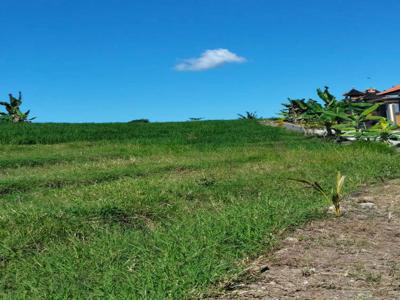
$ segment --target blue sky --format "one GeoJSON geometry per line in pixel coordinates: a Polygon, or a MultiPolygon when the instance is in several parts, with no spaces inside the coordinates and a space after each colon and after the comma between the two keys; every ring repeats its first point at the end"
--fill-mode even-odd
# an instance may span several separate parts
{"type": "Polygon", "coordinates": [[[280,108],[280,103],[288,97],[315,97],[315,88],[328,85],[337,96],[354,86],[361,89],[372,87],[383,89],[400,83],[400,41],[398,37],[400,30],[400,0],[333,0],[329,1],[305,0],[278,1],[258,0],[129,0],[0,0],[0,99],[5,99],[8,93],[22,91],[25,98],[25,107],[31,109],[38,122],[116,122],[148,117],[151,121],[175,121],[186,120],[190,117],[203,117],[207,119],[230,119],[247,110],[254,111],[263,116],[273,116],[280,108]],[[216,49],[227,49],[222,53],[216,49]]]}

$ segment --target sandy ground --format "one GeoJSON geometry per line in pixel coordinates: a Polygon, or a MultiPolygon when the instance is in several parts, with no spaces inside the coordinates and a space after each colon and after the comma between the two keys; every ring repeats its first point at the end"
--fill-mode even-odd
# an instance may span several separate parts
{"type": "Polygon", "coordinates": [[[400,179],[365,188],[362,192],[352,195],[344,201],[345,214],[339,218],[332,217],[327,219],[313,222],[301,229],[296,230],[281,243],[274,253],[260,257],[249,266],[248,271],[239,281],[229,283],[225,285],[224,292],[212,299],[400,299],[400,179]]]}

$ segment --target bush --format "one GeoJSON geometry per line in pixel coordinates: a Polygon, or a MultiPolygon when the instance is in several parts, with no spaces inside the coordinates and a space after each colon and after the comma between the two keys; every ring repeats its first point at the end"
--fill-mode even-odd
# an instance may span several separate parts
{"type": "Polygon", "coordinates": [[[147,123],[151,122],[147,119],[135,119],[128,122],[129,123],[147,123]]]}

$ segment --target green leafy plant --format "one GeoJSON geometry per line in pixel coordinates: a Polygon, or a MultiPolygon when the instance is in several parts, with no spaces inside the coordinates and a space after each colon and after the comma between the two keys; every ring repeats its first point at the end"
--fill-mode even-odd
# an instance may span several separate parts
{"type": "Polygon", "coordinates": [[[345,107],[342,102],[337,100],[329,91],[329,87],[325,87],[325,90],[317,89],[317,94],[323,103],[322,105],[317,100],[310,99],[306,101],[303,99],[289,99],[289,103],[282,104],[285,108],[281,111],[281,115],[289,122],[299,123],[306,127],[325,127],[328,136],[333,136],[336,132],[331,128],[338,123],[338,119],[337,115],[344,113],[345,107]]]}
{"type": "Polygon", "coordinates": [[[343,113],[335,115],[339,118],[342,122],[332,126],[338,132],[341,137],[353,137],[357,139],[363,139],[365,136],[368,129],[367,123],[371,121],[385,121],[384,117],[372,115],[378,108],[382,104],[378,103],[370,106],[360,111],[353,111],[349,114],[343,113]]]}
{"type": "Polygon", "coordinates": [[[283,103],[284,109],[280,112],[285,121],[301,124],[305,127],[324,127],[326,132],[326,136],[339,138],[351,135],[358,136],[366,127],[366,122],[371,121],[380,121],[382,117],[374,116],[373,114],[381,104],[361,103],[356,103],[345,100],[339,100],[329,92],[329,88],[317,89],[317,94],[321,102],[311,99],[307,101],[303,99],[289,99],[289,103],[283,103]]]}
{"type": "Polygon", "coordinates": [[[342,192],[344,184],[345,178],[345,176],[341,175],[340,171],[338,171],[336,176],[336,180],[335,185],[331,190],[327,190],[323,188],[322,187],[317,181],[311,181],[303,179],[288,178],[291,180],[296,181],[302,183],[311,188],[312,188],[321,194],[324,198],[332,203],[335,209],[335,213],[338,218],[341,214],[341,208],[342,192]]]}
{"type": "Polygon", "coordinates": [[[288,102],[283,104],[284,108],[280,113],[282,118],[286,121],[299,124],[306,127],[313,127],[314,124],[317,128],[319,125],[319,115],[322,108],[321,104],[316,101],[312,99],[305,101],[305,99],[290,99],[289,97],[288,102]]]}
{"type": "Polygon", "coordinates": [[[367,130],[365,131],[364,136],[367,138],[371,139],[385,143],[389,143],[390,140],[400,140],[400,131],[396,131],[397,127],[393,125],[384,118],[382,118],[379,122],[367,130]]]}
{"type": "Polygon", "coordinates": [[[19,94],[18,98],[16,98],[11,94],[9,94],[9,102],[0,102],[0,105],[4,106],[6,110],[6,114],[5,112],[0,112],[0,121],[5,122],[19,123],[22,122],[29,122],[36,118],[29,118],[30,109],[29,111],[23,112],[21,111],[20,107],[22,103],[22,95],[20,91],[19,94]]]}
{"type": "Polygon", "coordinates": [[[259,119],[259,117],[258,117],[256,112],[252,112],[246,111],[246,112],[243,116],[242,114],[238,114],[239,118],[239,119],[246,120],[252,120],[259,119]]]}
{"type": "Polygon", "coordinates": [[[308,108],[305,102],[305,99],[292,99],[288,98],[288,103],[283,103],[284,109],[282,109],[280,114],[283,119],[289,122],[298,123],[302,120],[303,116],[303,115],[308,109],[308,108]]]}
{"type": "Polygon", "coordinates": [[[346,111],[351,110],[350,104],[345,101],[339,101],[329,92],[329,88],[325,86],[324,90],[317,89],[317,93],[320,99],[325,103],[320,112],[320,121],[325,128],[327,132],[327,136],[336,136],[340,135],[340,131],[338,129],[334,130],[334,126],[341,123],[343,119],[347,117],[346,111]]]}

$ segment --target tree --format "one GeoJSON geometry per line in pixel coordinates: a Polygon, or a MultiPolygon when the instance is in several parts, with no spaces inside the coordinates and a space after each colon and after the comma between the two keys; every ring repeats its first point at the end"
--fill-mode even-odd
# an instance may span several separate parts
{"type": "Polygon", "coordinates": [[[8,113],[2,112],[0,112],[0,121],[5,122],[19,123],[20,122],[29,122],[36,118],[29,118],[30,109],[29,111],[23,112],[21,111],[20,107],[22,103],[22,95],[20,91],[19,94],[18,98],[16,98],[11,94],[9,94],[9,103],[5,102],[0,102],[0,105],[4,106],[7,112],[8,113]]]}
{"type": "Polygon", "coordinates": [[[287,121],[295,123],[301,123],[303,120],[304,114],[309,109],[305,102],[305,99],[294,99],[288,98],[288,103],[284,103],[282,104],[285,108],[281,110],[281,116],[287,121]]]}

